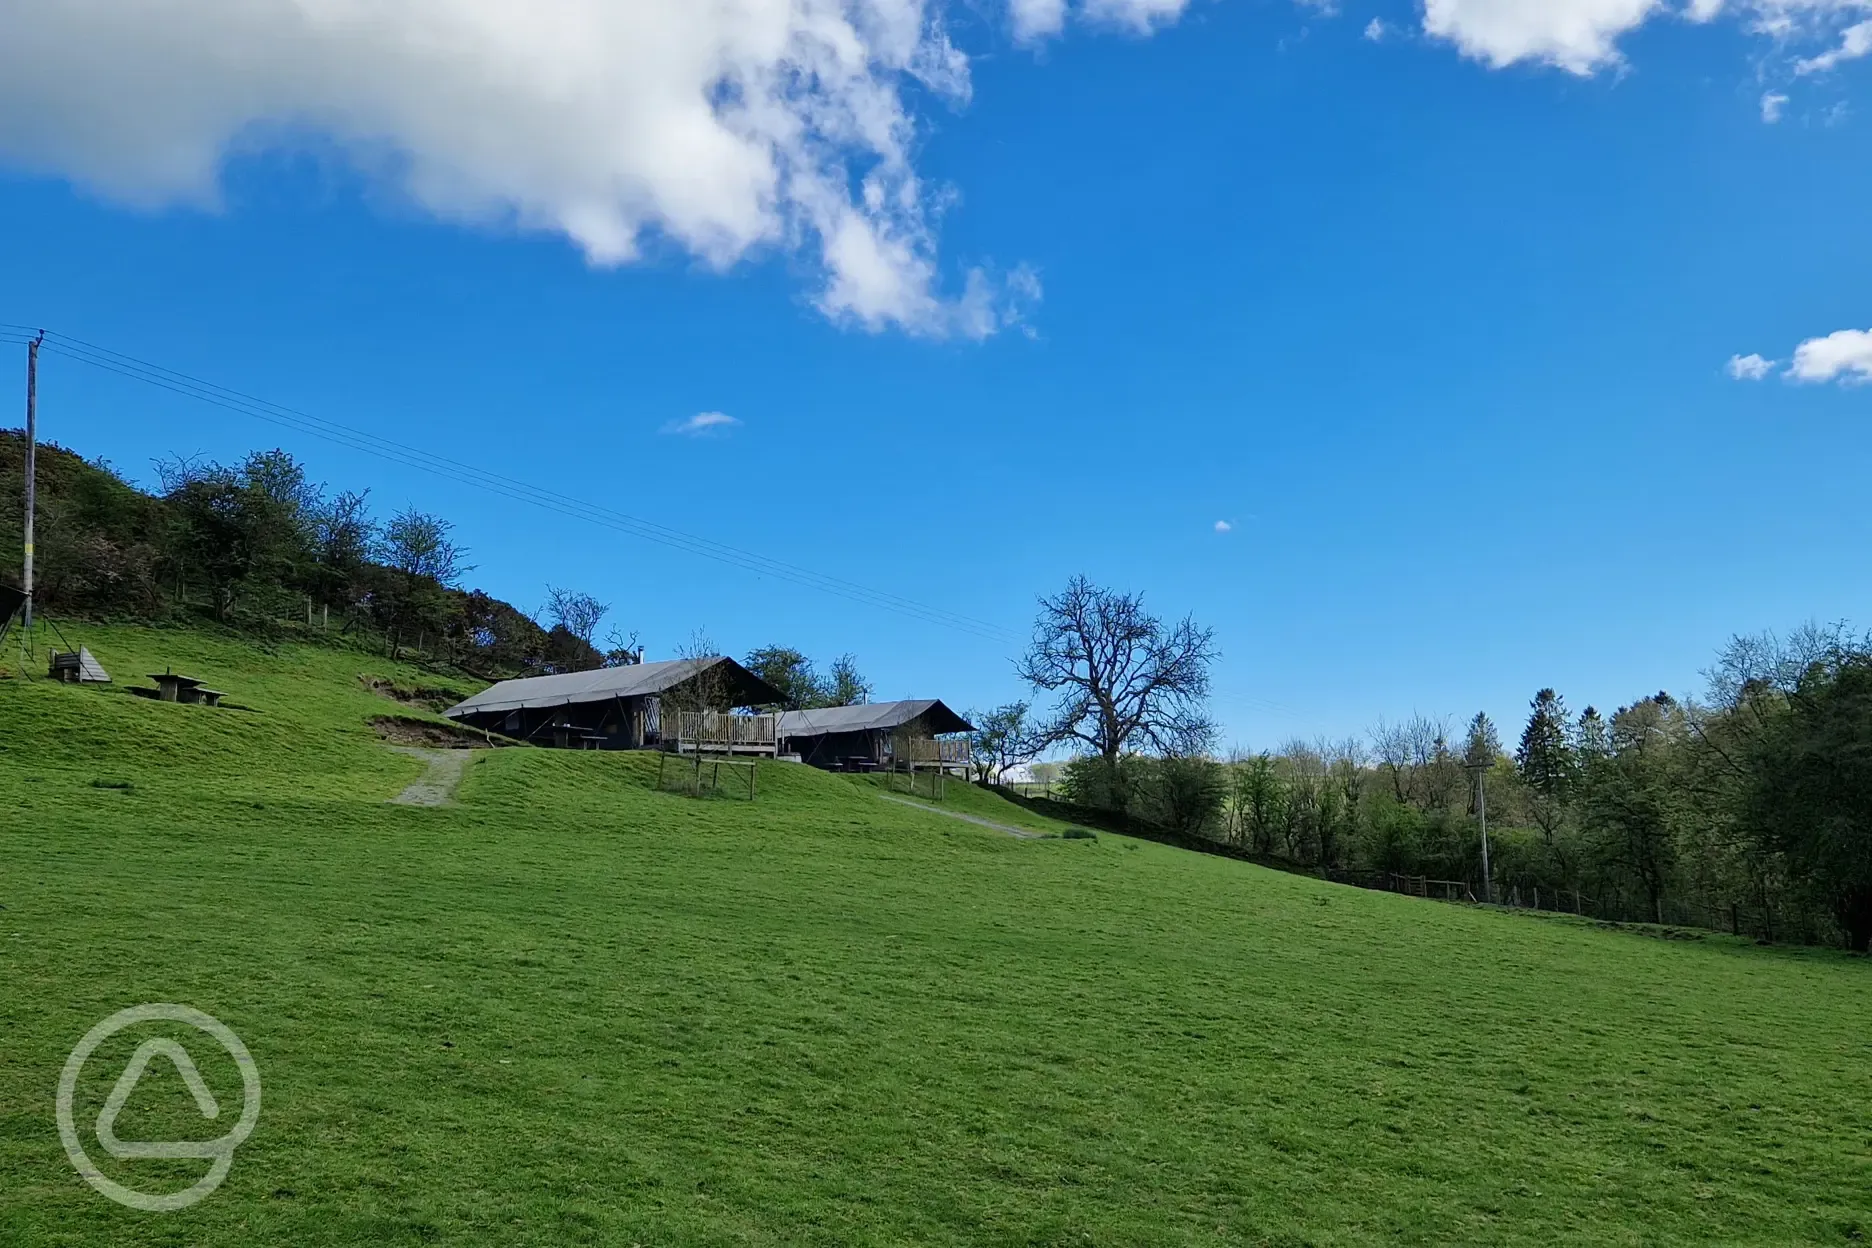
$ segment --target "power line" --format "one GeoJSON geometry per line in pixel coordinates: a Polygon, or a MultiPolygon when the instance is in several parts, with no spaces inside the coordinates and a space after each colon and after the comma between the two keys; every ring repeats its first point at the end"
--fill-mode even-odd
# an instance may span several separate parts
{"type": "MultiPolygon", "coordinates": [[[[46,352],[217,407],[306,434],[459,483],[709,559],[988,640],[1009,644],[1021,639],[997,625],[672,528],[281,405],[63,334],[47,333],[43,348],[46,352]]],[[[26,343],[29,327],[0,323],[0,341],[26,343]]]]}

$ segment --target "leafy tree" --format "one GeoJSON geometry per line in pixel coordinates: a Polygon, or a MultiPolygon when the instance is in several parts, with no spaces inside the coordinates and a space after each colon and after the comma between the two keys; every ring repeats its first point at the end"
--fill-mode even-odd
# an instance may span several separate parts
{"type": "Polygon", "coordinates": [[[243,593],[293,580],[302,563],[309,560],[315,490],[305,483],[303,472],[284,451],[255,452],[238,468],[178,458],[158,462],[157,468],[174,524],[168,542],[184,579],[192,572],[206,580],[218,618],[230,619],[243,593]]]}
{"type": "Polygon", "coordinates": [[[1484,712],[1478,712],[1470,722],[1465,745],[1464,764],[1471,767],[1492,768],[1502,753],[1502,746],[1496,729],[1490,717],[1484,712]]]}
{"type": "Polygon", "coordinates": [[[1537,692],[1531,704],[1531,713],[1515,754],[1517,773],[1529,790],[1557,804],[1564,801],[1577,775],[1578,759],[1569,741],[1569,722],[1564,700],[1550,687],[1537,692]]]}
{"type": "Polygon", "coordinates": [[[1262,854],[1271,853],[1273,832],[1279,818],[1278,804],[1282,795],[1282,787],[1274,772],[1273,762],[1266,750],[1253,755],[1233,760],[1229,767],[1229,824],[1231,841],[1262,854]]]}
{"type": "Polygon", "coordinates": [[[1187,836],[1206,835],[1219,821],[1227,797],[1222,767],[1206,753],[1177,748],[1152,761],[1152,784],[1159,821],[1171,830],[1187,836]]]}
{"type": "Polygon", "coordinates": [[[345,491],[328,501],[321,501],[312,514],[311,532],[314,561],[314,594],[329,604],[335,601],[349,607],[366,593],[364,583],[379,539],[378,526],[369,513],[367,492],[345,491]]]}
{"type": "Polygon", "coordinates": [[[835,706],[859,705],[868,703],[872,690],[870,683],[863,678],[858,670],[855,656],[847,653],[834,660],[829,678],[822,691],[826,699],[826,705],[835,706]]]}
{"type": "Polygon", "coordinates": [[[550,673],[564,673],[596,670],[605,666],[605,656],[591,644],[563,624],[556,624],[546,631],[542,662],[550,673]]]}
{"type": "Polygon", "coordinates": [[[1015,702],[984,712],[971,712],[970,719],[977,727],[971,738],[972,765],[981,783],[999,783],[1009,769],[1032,759],[1043,747],[1036,737],[1028,720],[1029,703],[1015,702]]]}
{"type": "Polygon", "coordinates": [[[767,646],[751,651],[744,660],[743,665],[783,695],[783,707],[789,710],[810,709],[826,705],[825,691],[809,659],[801,651],[785,646],[767,646]]]}
{"type": "Polygon", "coordinates": [[[383,528],[378,554],[388,571],[372,594],[373,607],[385,626],[392,658],[399,654],[403,640],[413,632],[420,642],[430,633],[446,638],[451,613],[448,593],[471,568],[463,562],[466,551],[451,539],[452,522],[411,507],[398,514],[383,528]]]}
{"type": "Polygon", "coordinates": [[[470,661],[496,671],[524,670],[537,667],[544,661],[546,634],[531,617],[509,604],[477,589],[457,596],[444,633],[452,657],[456,662],[470,661]]]}
{"type": "Polygon", "coordinates": [[[443,587],[455,587],[462,576],[474,568],[462,562],[467,552],[451,539],[454,524],[440,517],[418,511],[412,507],[400,512],[384,527],[378,555],[385,564],[409,578],[430,580],[443,587]]]}
{"type": "Polygon", "coordinates": [[[1577,761],[1582,766],[1590,760],[1608,755],[1611,749],[1609,729],[1600,713],[1593,706],[1588,706],[1580,715],[1574,737],[1574,748],[1577,761]]]}
{"type": "Polygon", "coordinates": [[[1557,838],[1579,778],[1580,759],[1570,740],[1570,725],[1564,701],[1552,688],[1543,688],[1532,699],[1530,716],[1515,754],[1516,773],[1528,797],[1528,812],[1541,831],[1551,852],[1557,847],[1557,838]]]}
{"type": "Polygon", "coordinates": [[[1677,703],[1662,693],[1617,711],[1611,723],[1612,753],[1590,760],[1584,774],[1584,815],[1601,859],[1630,873],[1646,896],[1652,919],[1663,922],[1665,892],[1677,859],[1673,826],[1680,813],[1678,777],[1673,773],[1672,754],[1680,725],[1674,715],[1677,703]]]}
{"type": "Polygon", "coordinates": [[[1062,769],[1060,763],[1050,762],[1035,762],[1029,764],[1029,773],[1032,783],[1051,787],[1059,782],[1062,769]]]}
{"type": "Polygon", "coordinates": [[[1786,861],[1792,877],[1811,890],[1832,910],[1849,947],[1862,953],[1872,949],[1872,653],[1847,651],[1813,661],[1781,703],[1771,710],[1750,751],[1752,778],[1746,790],[1746,816],[1763,846],[1786,861]]]}

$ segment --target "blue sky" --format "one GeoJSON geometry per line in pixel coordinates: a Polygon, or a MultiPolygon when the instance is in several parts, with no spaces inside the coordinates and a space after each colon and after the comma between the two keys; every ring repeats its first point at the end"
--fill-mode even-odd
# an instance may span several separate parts
{"type": "Polygon", "coordinates": [[[322,481],[454,517],[483,588],[534,608],[552,583],[592,590],[659,655],[703,629],[733,654],[770,641],[859,658],[879,697],[938,696],[967,707],[1021,696],[1011,668],[1038,596],[1079,572],[1214,626],[1222,651],[1214,708],[1231,743],[1359,732],[1384,715],[1493,713],[1510,739],[1535,688],[1552,683],[1577,707],[1700,687],[1698,672],[1729,633],[1872,615],[1872,559],[1862,487],[1872,463],[1872,355],[1866,142],[1871,7],[1854,0],[1655,6],[1643,0],[1433,0],[1427,10],[1398,4],[1110,0],[1066,7],[875,0],[743,0],[725,28],[674,4],[564,1],[560,32],[451,26],[448,4],[387,4],[373,27],[341,0],[300,6],[329,20],[308,30],[234,20],[224,0],[191,0],[167,50],[126,3],[116,24],[66,12],[11,17],[0,87],[0,321],[36,324],[646,519],[986,622],[985,637],[721,566],[48,356],[42,380],[44,434],[148,481],[152,457],[285,445],[322,481]],[[829,11],[869,59],[827,59],[829,11]],[[673,431],[702,412],[730,417],[697,435],[673,431]]]}

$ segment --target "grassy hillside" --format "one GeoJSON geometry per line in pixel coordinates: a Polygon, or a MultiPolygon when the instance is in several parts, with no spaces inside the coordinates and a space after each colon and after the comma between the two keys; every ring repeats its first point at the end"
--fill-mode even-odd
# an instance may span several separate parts
{"type": "MultiPolygon", "coordinates": [[[[1591,1244],[1844,1243],[1872,1233],[1872,965],[1831,952],[1761,948],[1717,937],[1685,942],[1352,890],[1118,837],[1023,840],[884,800],[865,783],[776,763],[762,768],[760,801],[696,800],[652,791],[652,757],[522,750],[479,751],[455,805],[432,810],[385,804],[423,765],[384,747],[369,721],[395,707],[359,677],[435,683],[368,657],[285,644],[268,653],[194,633],[98,628],[84,637],[120,681],[167,666],[209,679],[254,713],[159,705],[111,691],[0,681],[0,1244],[39,1244],[1560,1243],[1591,1244]],[[190,1003],[228,1022],[253,1051],[265,1087],[263,1116],[221,1191],[188,1211],[157,1216],[120,1209],[81,1184],[53,1128],[53,1090],[72,1044],[106,1014],[147,1000],[190,1003]]],[[[155,1067],[117,1126],[123,1139],[208,1136],[178,1080],[155,1067]]],[[[139,1036],[119,1036],[88,1063],[80,1100],[93,1117],[139,1036]]],[[[116,1178],[186,1187],[203,1162],[105,1162],[116,1178]]],[[[1039,831],[1046,821],[974,791],[957,808],[1039,831]]],[[[191,1046],[211,1085],[239,1100],[231,1064],[191,1046]]]]}

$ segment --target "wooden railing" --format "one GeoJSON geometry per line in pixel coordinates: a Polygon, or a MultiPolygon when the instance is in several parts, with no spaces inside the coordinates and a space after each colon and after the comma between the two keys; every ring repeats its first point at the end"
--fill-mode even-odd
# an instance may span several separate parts
{"type": "Polygon", "coordinates": [[[661,732],[663,742],[680,750],[769,753],[776,751],[778,716],[771,714],[740,715],[713,711],[672,711],[665,709],[662,715],[661,732]]]}
{"type": "Polygon", "coordinates": [[[899,736],[892,738],[892,758],[899,763],[914,763],[918,765],[966,765],[972,758],[970,739],[963,737],[936,738],[899,736]]]}

